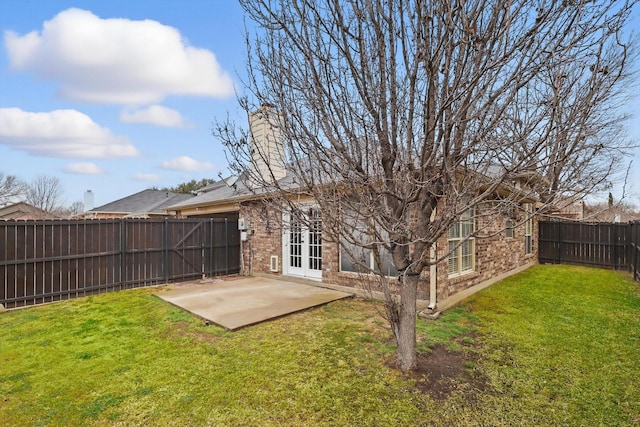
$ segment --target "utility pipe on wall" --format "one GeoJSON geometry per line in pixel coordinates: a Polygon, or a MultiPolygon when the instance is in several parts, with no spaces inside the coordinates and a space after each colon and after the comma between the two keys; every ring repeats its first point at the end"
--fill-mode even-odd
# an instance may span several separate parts
{"type": "MultiPolygon", "coordinates": [[[[434,242],[430,249],[430,259],[431,263],[430,268],[430,284],[429,303],[428,307],[430,310],[434,310],[436,306],[437,302],[437,266],[435,262],[437,257],[436,250],[436,242],[434,242]]],[[[436,209],[434,209],[431,214],[430,221],[432,223],[435,219],[436,209]]]]}

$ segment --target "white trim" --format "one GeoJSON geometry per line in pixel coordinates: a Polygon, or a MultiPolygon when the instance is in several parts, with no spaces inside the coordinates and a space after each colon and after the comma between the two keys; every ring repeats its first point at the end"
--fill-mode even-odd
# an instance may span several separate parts
{"type": "Polygon", "coordinates": [[[278,256],[276,255],[272,255],[270,258],[270,271],[273,272],[277,272],[279,271],[279,267],[278,256]]]}
{"type": "Polygon", "coordinates": [[[476,251],[475,238],[468,235],[464,234],[462,226],[463,222],[468,223],[468,217],[466,222],[463,217],[467,212],[471,212],[472,227],[471,236],[476,230],[477,225],[475,215],[476,213],[474,208],[472,208],[467,211],[465,211],[459,219],[449,227],[447,238],[447,249],[449,253],[447,257],[448,262],[447,266],[448,270],[448,277],[453,278],[474,272],[476,268],[476,251]],[[471,265],[467,268],[463,269],[463,248],[468,242],[470,246],[471,265]],[[458,230],[459,237],[451,238],[449,235],[450,229],[455,226],[458,230]],[[451,258],[453,254],[455,254],[456,262],[456,271],[451,273],[451,258]],[[456,242],[457,247],[451,251],[450,246],[451,242],[456,242]]]}
{"type": "MultiPolygon", "coordinates": [[[[282,274],[286,276],[299,277],[314,280],[322,280],[322,269],[312,269],[308,267],[308,263],[311,258],[309,251],[309,244],[310,234],[309,230],[304,226],[301,231],[302,237],[300,257],[302,263],[301,268],[291,267],[290,263],[291,259],[290,248],[291,231],[290,226],[290,220],[291,216],[289,212],[285,212],[282,216],[283,229],[282,236],[282,274]]],[[[305,209],[317,209],[316,203],[304,203],[299,206],[305,209]]],[[[321,248],[322,246],[322,238],[321,240],[321,248]]],[[[321,264],[323,258],[321,258],[321,264]]]]}

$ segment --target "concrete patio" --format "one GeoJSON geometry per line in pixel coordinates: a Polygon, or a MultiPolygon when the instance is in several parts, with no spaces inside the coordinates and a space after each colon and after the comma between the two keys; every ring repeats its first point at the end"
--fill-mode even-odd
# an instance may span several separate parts
{"type": "Polygon", "coordinates": [[[186,310],[210,322],[230,330],[237,329],[345,298],[352,297],[351,293],[291,282],[280,278],[276,279],[261,277],[239,278],[228,279],[211,278],[172,285],[170,289],[156,294],[159,298],[186,310]]]}

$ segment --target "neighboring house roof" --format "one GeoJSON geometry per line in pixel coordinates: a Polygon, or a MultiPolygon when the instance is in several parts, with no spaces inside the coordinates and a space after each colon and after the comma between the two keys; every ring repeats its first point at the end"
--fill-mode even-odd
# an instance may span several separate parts
{"type": "Polygon", "coordinates": [[[177,203],[193,198],[195,196],[188,194],[178,194],[160,190],[148,189],[95,208],[84,214],[121,214],[127,216],[167,215],[168,207],[177,203]]]}
{"type": "Polygon", "coordinates": [[[640,212],[635,212],[632,207],[615,205],[611,207],[599,205],[593,206],[585,206],[585,214],[583,220],[591,222],[612,222],[623,223],[640,220],[640,212]]]}
{"type": "Polygon", "coordinates": [[[583,200],[575,201],[569,198],[560,198],[555,201],[552,209],[549,209],[549,215],[552,217],[574,220],[580,220],[584,219],[585,215],[585,204],[583,200]]]}
{"type": "Polygon", "coordinates": [[[53,219],[57,219],[61,217],[51,213],[40,209],[25,202],[19,202],[14,204],[6,206],[0,208],[0,220],[32,220],[53,219]]]}

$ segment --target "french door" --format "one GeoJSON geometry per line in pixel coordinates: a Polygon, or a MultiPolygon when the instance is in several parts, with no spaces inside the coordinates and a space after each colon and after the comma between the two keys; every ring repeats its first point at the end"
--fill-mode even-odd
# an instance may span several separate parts
{"type": "Polygon", "coordinates": [[[285,220],[283,239],[283,273],[289,275],[315,279],[322,279],[322,222],[318,210],[314,208],[309,208],[304,213],[304,218],[297,218],[293,215],[289,214],[285,220]]]}

